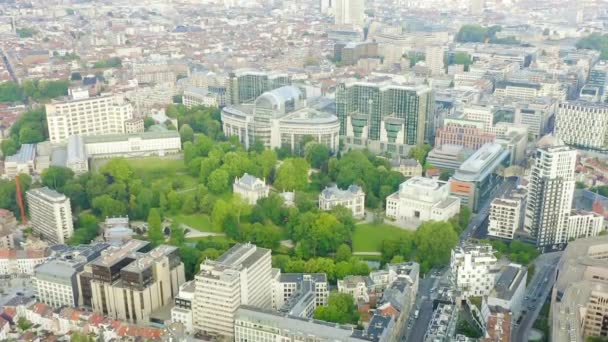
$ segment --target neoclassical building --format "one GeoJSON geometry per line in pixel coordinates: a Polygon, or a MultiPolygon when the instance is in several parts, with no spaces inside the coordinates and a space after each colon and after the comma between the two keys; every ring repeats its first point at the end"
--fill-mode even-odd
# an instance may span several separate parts
{"type": "Polygon", "coordinates": [[[238,136],[240,141],[248,148],[257,140],[262,142],[268,148],[288,147],[292,150],[300,150],[306,137],[310,137],[335,151],[339,148],[339,141],[340,123],[337,116],[316,110],[307,106],[303,93],[296,86],[286,86],[263,93],[252,103],[228,106],[223,109],[221,115],[225,136],[238,136]]]}

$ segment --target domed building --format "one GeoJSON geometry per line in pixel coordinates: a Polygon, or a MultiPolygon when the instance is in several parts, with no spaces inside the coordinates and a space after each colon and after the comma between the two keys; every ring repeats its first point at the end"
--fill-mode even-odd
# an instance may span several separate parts
{"type": "Polygon", "coordinates": [[[307,106],[304,94],[296,86],[286,86],[261,94],[253,103],[229,106],[222,109],[221,117],[225,136],[238,136],[240,141],[247,149],[257,140],[261,142],[268,148],[288,147],[293,151],[300,151],[307,136],[325,145],[332,151],[336,151],[339,146],[340,123],[337,116],[316,110],[307,106]]]}

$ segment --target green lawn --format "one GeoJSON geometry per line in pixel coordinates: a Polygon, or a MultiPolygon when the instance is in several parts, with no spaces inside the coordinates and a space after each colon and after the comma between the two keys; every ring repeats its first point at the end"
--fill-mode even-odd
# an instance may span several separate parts
{"type": "Polygon", "coordinates": [[[353,252],[380,252],[383,239],[384,240],[393,240],[411,234],[411,232],[391,225],[381,223],[379,224],[362,224],[356,226],[353,236],[353,252]]]}
{"type": "Polygon", "coordinates": [[[177,176],[182,183],[179,187],[179,190],[184,189],[190,189],[196,187],[199,183],[198,179],[187,174],[183,159],[171,159],[156,157],[148,157],[150,158],[128,159],[129,164],[132,166],[136,177],[140,178],[144,183],[149,184],[157,180],[166,178],[170,180],[177,176]]]}
{"type": "Polygon", "coordinates": [[[214,229],[211,223],[208,215],[204,214],[194,214],[190,215],[178,214],[179,215],[169,216],[172,220],[182,224],[186,225],[203,232],[209,232],[222,233],[214,229]]]}

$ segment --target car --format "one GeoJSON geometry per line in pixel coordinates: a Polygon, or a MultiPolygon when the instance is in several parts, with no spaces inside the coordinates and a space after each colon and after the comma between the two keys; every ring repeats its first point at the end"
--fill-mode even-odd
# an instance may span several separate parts
{"type": "Polygon", "coordinates": [[[529,300],[529,296],[525,296],[524,299],[525,300],[529,300]]]}

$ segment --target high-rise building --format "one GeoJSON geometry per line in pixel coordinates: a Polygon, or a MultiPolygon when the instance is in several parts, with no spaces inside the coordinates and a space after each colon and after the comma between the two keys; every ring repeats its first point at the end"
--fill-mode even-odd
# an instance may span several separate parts
{"type": "Polygon", "coordinates": [[[340,135],[344,137],[344,141],[347,148],[366,148],[376,153],[388,153],[407,157],[409,149],[413,146],[432,141],[434,135],[433,128],[433,121],[435,109],[434,93],[429,86],[406,86],[393,83],[346,82],[338,85],[336,95],[336,109],[340,124],[340,135]]]}
{"type": "Polygon", "coordinates": [[[26,197],[30,215],[30,223],[34,232],[40,235],[43,240],[53,244],[65,244],[73,234],[73,225],[70,201],[66,196],[46,187],[28,190],[26,194],[26,197]]]}
{"type": "Polygon", "coordinates": [[[588,86],[598,87],[599,91],[599,96],[602,100],[601,101],[602,103],[605,98],[608,91],[608,64],[604,61],[600,61],[589,70],[589,75],[587,83],[588,86]]]}
{"type": "Polygon", "coordinates": [[[552,135],[548,135],[539,140],[528,188],[528,197],[524,224],[525,228],[536,240],[537,246],[541,247],[566,243],[569,220],[575,186],[574,173],[575,169],[577,152],[564,144],[562,140],[552,135]]]}
{"type": "Polygon", "coordinates": [[[496,198],[491,202],[489,214],[488,231],[488,235],[491,236],[510,240],[513,239],[514,235],[517,230],[522,228],[524,205],[524,198],[516,196],[504,196],[506,197],[496,198]]]}
{"type": "Polygon", "coordinates": [[[122,133],[126,133],[125,122],[133,117],[133,108],[131,104],[125,101],[124,97],[119,95],[104,95],[96,97],[89,97],[88,90],[77,89],[79,90],[70,90],[70,98],[63,101],[53,101],[46,105],[46,114],[50,141],[53,143],[65,142],[72,135],[84,135],[82,136],[122,133]]]}
{"type": "Polygon", "coordinates": [[[260,71],[248,69],[241,69],[229,74],[226,87],[226,104],[230,104],[234,105],[253,102],[261,95],[266,92],[291,84],[291,78],[288,74],[282,73],[260,71]]]}
{"type": "Polygon", "coordinates": [[[173,298],[177,295],[180,285],[185,282],[184,266],[179,255],[179,251],[175,246],[161,245],[149,251],[149,243],[138,240],[131,240],[119,247],[111,247],[103,251],[101,256],[90,263],[90,268],[85,268],[85,272],[90,272],[91,278],[89,283],[83,282],[83,278],[80,279],[81,292],[84,296],[90,292],[93,310],[107,315],[113,318],[136,323],[148,323],[152,312],[173,302],[173,298]]]}
{"type": "Polygon", "coordinates": [[[425,62],[427,67],[430,71],[432,75],[440,75],[445,74],[445,69],[444,60],[445,50],[443,46],[431,46],[426,46],[425,53],[425,62]]]}
{"type": "Polygon", "coordinates": [[[250,305],[265,309],[270,309],[272,305],[272,286],[271,253],[269,249],[260,248],[251,244],[237,244],[230,249],[216,260],[205,260],[200,267],[200,271],[195,277],[196,288],[193,304],[193,317],[195,329],[202,331],[208,334],[232,338],[234,334],[234,319],[240,305],[250,305]]]}
{"type": "Polygon", "coordinates": [[[582,101],[576,101],[572,102],[563,102],[559,104],[555,121],[555,134],[567,144],[579,148],[590,149],[604,151],[608,151],[608,105],[604,103],[598,103],[582,101]]]}
{"type": "Polygon", "coordinates": [[[336,25],[344,25],[363,26],[365,18],[364,7],[364,0],[335,0],[335,5],[334,16],[336,25]]]}

